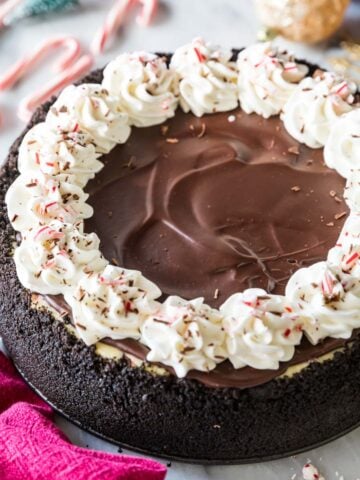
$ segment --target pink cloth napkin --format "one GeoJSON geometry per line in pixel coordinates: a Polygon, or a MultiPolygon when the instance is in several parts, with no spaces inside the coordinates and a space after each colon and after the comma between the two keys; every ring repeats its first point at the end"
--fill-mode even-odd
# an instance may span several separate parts
{"type": "Polygon", "coordinates": [[[166,473],[166,467],[154,461],[122,455],[112,454],[84,449],[70,444],[65,436],[52,422],[52,409],[34,393],[27,386],[19,376],[11,362],[0,352],[0,480],[124,480],[164,480],[166,473]]]}

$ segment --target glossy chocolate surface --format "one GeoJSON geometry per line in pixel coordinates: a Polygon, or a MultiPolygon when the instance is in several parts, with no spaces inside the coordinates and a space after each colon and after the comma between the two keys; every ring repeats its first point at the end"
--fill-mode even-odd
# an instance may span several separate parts
{"type": "MultiPolygon", "coordinates": [[[[342,196],[345,181],[333,171],[324,166],[322,149],[313,150],[299,144],[286,133],[279,118],[263,119],[255,115],[245,115],[241,111],[209,115],[200,119],[179,111],[166,125],[134,130],[125,145],[119,145],[109,154],[104,157],[105,167],[89,185],[90,201],[94,208],[94,216],[85,222],[87,231],[95,231],[101,239],[101,247],[106,258],[124,267],[137,269],[160,286],[165,296],[175,294],[188,298],[204,296],[207,303],[217,307],[231,294],[249,287],[262,287],[271,292],[283,293],[287,279],[297,269],[325,258],[328,250],[335,244],[347,212],[342,196]]],[[[187,375],[211,387],[228,387],[249,388],[267,382],[285,372],[289,366],[309,361],[345,345],[346,341],[328,338],[315,347],[304,338],[291,361],[283,363],[279,370],[258,370],[248,367],[235,370],[227,360],[209,373],[192,371],[187,375]]],[[[148,349],[137,341],[104,339],[103,341],[141,359],[145,359],[148,349]]],[[[69,311],[62,298],[46,299],[59,310],[69,311]]]]}
{"type": "Polygon", "coordinates": [[[209,305],[218,306],[230,295],[249,287],[260,287],[274,293],[283,293],[288,278],[295,270],[325,258],[327,252],[335,243],[343,223],[347,208],[342,199],[344,181],[338,174],[324,166],[322,149],[314,150],[299,144],[286,133],[279,118],[264,119],[256,115],[247,115],[239,111],[214,114],[199,118],[179,111],[166,125],[134,130],[126,144],[118,146],[103,158],[107,164],[89,186],[90,202],[94,208],[94,216],[85,222],[87,231],[95,231],[100,237],[102,250],[106,258],[125,267],[141,270],[144,275],[159,285],[165,296],[175,294],[188,299],[203,296],[209,305]]]}

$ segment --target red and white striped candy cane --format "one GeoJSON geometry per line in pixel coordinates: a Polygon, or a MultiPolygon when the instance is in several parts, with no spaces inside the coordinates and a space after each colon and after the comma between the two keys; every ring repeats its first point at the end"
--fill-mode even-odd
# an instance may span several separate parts
{"type": "Polygon", "coordinates": [[[123,22],[126,15],[129,11],[131,7],[135,4],[136,0],[117,0],[108,13],[105,20],[103,25],[96,33],[93,41],[90,48],[94,55],[99,54],[104,51],[105,47],[109,40],[115,33],[123,22]]]}
{"type": "Polygon", "coordinates": [[[103,52],[107,43],[125,21],[126,16],[133,7],[138,4],[142,6],[141,11],[136,20],[139,25],[146,26],[151,22],[157,10],[158,0],[117,0],[109,12],[102,27],[96,32],[95,36],[90,48],[94,55],[97,55],[103,52]]]}
{"type": "Polygon", "coordinates": [[[0,6],[0,28],[4,27],[4,21],[7,15],[19,4],[24,0],[8,0],[1,5],[0,6]]]}
{"type": "Polygon", "coordinates": [[[81,47],[78,40],[71,36],[63,36],[56,36],[44,41],[39,45],[32,52],[27,54],[15,63],[2,75],[0,75],[0,90],[5,90],[10,88],[23,77],[27,74],[30,73],[34,66],[46,55],[50,52],[61,47],[65,49],[65,51],[55,64],[55,70],[60,72],[66,70],[78,57],[81,51],[81,47]]]}
{"type": "Polygon", "coordinates": [[[136,20],[139,26],[147,26],[150,24],[154,17],[157,11],[158,5],[158,0],[140,0],[141,5],[142,3],[142,8],[140,13],[137,17],[136,20]]]}
{"type": "Polygon", "coordinates": [[[41,88],[25,97],[20,103],[18,109],[18,117],[25,122],[29,121],[35,109],[40,105],[62,89],[75,81],[89,71],[93,64],[93,57],[88,54],[82,56],[71,66],[62,72],[58,74],[55,78],[51,80],[41,88]]]}

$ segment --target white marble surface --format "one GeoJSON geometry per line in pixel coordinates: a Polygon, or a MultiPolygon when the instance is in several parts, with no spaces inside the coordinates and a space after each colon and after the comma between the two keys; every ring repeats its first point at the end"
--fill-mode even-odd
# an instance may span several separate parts
{"type": "MultiPolygon", "coordinates": [[[[201,35],[210,40],[229,46],[242,46],[255,41],[258,25],[249,0],[166,0],[163,4],[156,23],[148,29],[141,29],[134,24],[129,24],[120,32],[111,48],[97,60],[97,65],[101,66],[119,52],[137,49],[144,49],[156,51],[170,50],[196,36],[201,35]]],[[[327,480],[353,480],[360,479],[360,428],[342,438],[323,447],[295,457],[256,465],[210,467],[187,465],[173,462],[168,471],[167,480],[279,480],[302,479],[301,468],[309,459],[317,465],[327,480]]],[[[111,0],[82,0],[82,8],[69,14],[57,15],[41,20],[35,19],[23,22],[10,30],[0,32],[0,72],[21,55],[44,38],[56,33],[68,33],[78,36],[86,47],[110,4],[111,0]]],[[[21,130],[23,126],[16,116],[16,107],[18,100],[52,76],[50,60],[10,92],[0,94],[0,110],[3,114],[5,122],[0,129],[0,159],[4,159],[11,143],[21,130]]],[[[79,445],[113,452],[117,452],[117,447],[84,432],[63,419],[58,417],[57,422],[73,442],[79,445]]],[[[326,51],[324,45],[313,48],[291,45],[292,49],[300,55],[324,64],[326,51]]],[[[359,5],[352,4],[347,16],[347,22],[355,31],[360,24],[360,10],[359,5]]]]}

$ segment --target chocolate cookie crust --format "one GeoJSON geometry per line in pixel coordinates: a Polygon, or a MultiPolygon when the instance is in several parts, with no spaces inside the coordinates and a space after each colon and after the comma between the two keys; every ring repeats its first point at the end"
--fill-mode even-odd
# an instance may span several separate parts
{"type": "MultiPolygon", "coordinates": [[[[214,463],[229,462],[237,463],[279,456],[323,442],[342,433],[360,422],[360,338],[358,337],[341,352],[336,352],[333,358],[322,363],[315,362],[291,378],[279,378],[260,386],[243,390],[232,388],[208,388],[194,380],[180,379],[173,376],[155,376],[143,369],[130,366],[125,360],[115,361],[105,360],[70,334],[49,312],[31,309],[31,294],[20,285],[11,254],[16,237],[7,217],[4,199],[6,191],[17,175],[16,162],[22,135],[13,145],[0,177],[0,333],[14,361],[27,380],[57,409],[85,428],[120,443],[157,455],[214,463]]],[[[43,120],[52,102],[48,102],[37,111],[27,129],[43,120]]],[[[82,81],[101,82],[102,71],[96,71],[82,81]]]]}

